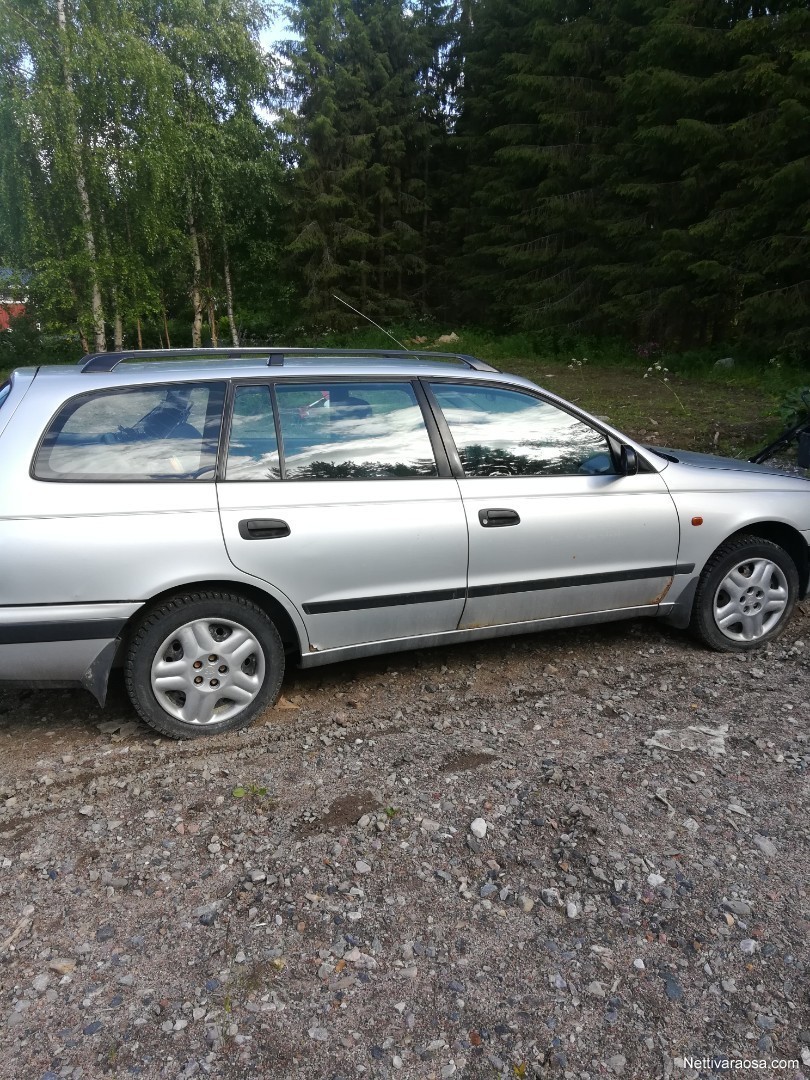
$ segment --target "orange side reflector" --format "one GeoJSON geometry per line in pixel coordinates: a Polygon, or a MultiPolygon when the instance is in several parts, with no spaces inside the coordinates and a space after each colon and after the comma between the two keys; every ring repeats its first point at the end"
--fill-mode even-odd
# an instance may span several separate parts
{"type": "Polygon", "coordinates": [[[702,525],[704,520],[702,516],[694,516],[691,520],[691,524],[694,526],[698,526],[702,525]]]}

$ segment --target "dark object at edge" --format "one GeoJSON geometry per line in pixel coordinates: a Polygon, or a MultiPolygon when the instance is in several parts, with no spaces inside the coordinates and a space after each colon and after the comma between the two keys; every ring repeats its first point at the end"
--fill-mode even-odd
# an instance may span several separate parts
{"type": "Polygon", "coordinates": [[[785,429],[779,437],[748,459],[751,463],[761,464],[768,460],[780,451],[788,449],[795,440],[798,446],[797,463],[800,468],[810,469],[810,401],[807,395],[802,394],[802,399],[806,407],[807,415],[803,420],[785,429]]]}

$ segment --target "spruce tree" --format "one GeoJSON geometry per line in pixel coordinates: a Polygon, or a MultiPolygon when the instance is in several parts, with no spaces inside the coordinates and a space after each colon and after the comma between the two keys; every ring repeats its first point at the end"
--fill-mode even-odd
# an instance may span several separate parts
{"type": "Polygon", "coordinates": [[[437,198],[431,167],[438,146],[447,139],[443,111],[446,94],[439,74],[446,8],[432,0],[413,10],[391,0],[341,0],[335,5],[307,0],[288,13],[300,40],[287,44],[286,53],[290,66],[285,127],[289,140],[293,218],[291,264],[304,279],[306,317],[332,325],[356,321],[332,299],[335,292],[367,314],[393,318],[424,309],[430,290],[427,261],[434,255],[437,198]]]}
{"type": "Polygon", "coordinates": [[[495,318],[526,329],[577,325],[592,329],[604,282],[604,267],[612,262],[611,233],[616,213],[608,183],[622,136],[614,81],[621,74],[632,29],[640,17],[631,1],[583,3],[560,0],[516,0],[505,5],[495,0],[483,0],[475,20],[468,55],[458,132],[469,164],[470,188],[459,222],[465,231],[459,275],[478,309],[487,300],[495,318]]]}

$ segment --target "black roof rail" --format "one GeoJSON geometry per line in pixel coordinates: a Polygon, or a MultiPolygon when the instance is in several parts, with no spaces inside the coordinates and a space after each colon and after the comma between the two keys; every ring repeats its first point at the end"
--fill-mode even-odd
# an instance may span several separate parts
{"type": "Polygon", "coordinates": [[[200,359],[237,359],[251,357],[266,357],[268,366],[283,366],[287,358],[305,357],[403,359],[409,358],[455,360],[474,370],[493,371],[498,370],[475,357],[466,354],[436,351],[377,349],[339,349],[268,346],[267,347],[189,348],[134,350],[88,354],[79,361],[81,373],[94,373],[111,372],[120,364],[126,361],[154,358],[167,359],[179,358],[200,359]]]}

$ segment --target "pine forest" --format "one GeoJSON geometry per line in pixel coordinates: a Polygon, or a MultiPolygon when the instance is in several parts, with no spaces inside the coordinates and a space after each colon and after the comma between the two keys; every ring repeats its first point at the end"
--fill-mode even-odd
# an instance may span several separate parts
{"type": "Polygon", "coordinates": [[[358,318],[336,296],[384,325],[417,325],[421,321],[537,335],[598,335],[681,348],[737,343],[810,361],[810,9],[803,0],[304,0],[281,11],[254,0],[0,0],[0,262],[8,287],[24,291],[38,323],[87,349],[261,342],[355,326],[358,318]],[[266,28],[282,19],[287,39],[269,39],[266,28]]]}

